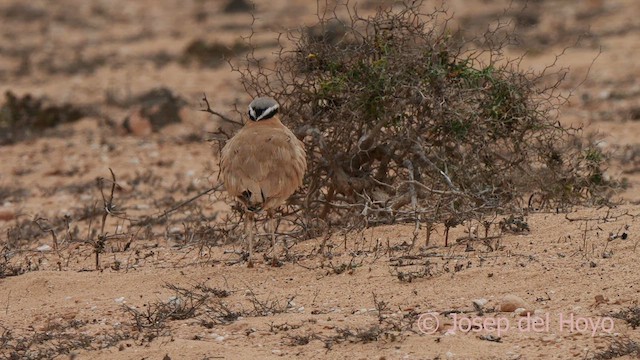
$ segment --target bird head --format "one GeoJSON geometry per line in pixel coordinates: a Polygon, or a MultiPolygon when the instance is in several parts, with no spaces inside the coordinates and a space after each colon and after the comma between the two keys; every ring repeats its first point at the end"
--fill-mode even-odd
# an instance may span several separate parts
{"type": "Polygon", "coordinates": [[[249,105],[248,110],[249,118],[253,121],[258,121],[268,119],[272,117],[277,113],[279,108],[279,104],[272,98],[268,97],[258,97],[253,100],[249,105]]]}

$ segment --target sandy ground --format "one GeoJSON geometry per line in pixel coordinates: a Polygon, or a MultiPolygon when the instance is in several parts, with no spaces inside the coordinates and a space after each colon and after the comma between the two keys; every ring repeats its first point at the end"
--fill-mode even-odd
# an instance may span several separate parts
{"type": "MultiPolygon", "coordinates": [[[[529,52],[522,66],[540,71],[569,46],[556,65],[571,69],[562,91],[574,93],[558,118],[564,123],[583,124],[614,159],[608,175],[626,179],[629,186],[618,195],[623,204],[612,209],[574,209],[569,213],[532,213],[526,217],[530,232],[505,234],[492,240],[467,240],[474,224],[453,229],[450,239],[462,239],[446,249],[440,227],[427,247],[421,234],[413,252],[406,251],[414,233],[411,226],[383,226],[329,239],[330,257],[317,257],[321,239],[296,244],[288,251],[299,259],[275,268],[259,262],[255,269],[233,263],[237,256],[224,251],[241,248],[241,243],[211,246],[196,240],[208,223],[229,208],[212,197],[204,197],[171,215],[168,222],[150,227],[148,232],[130,234],[128,221],[109,216],[105,230],[110,235],[96,271],[92,245],[81,241],[98,228],[101,217],[83,218],[103,202],[95,178],[110,178],[111,167],[121,188],[114,193],[117,204],[129,217],[155,215],[209,187],[216,171],[215,151],[205,140],[217,126],[214,118],[200,111],[202,92],[207,93],[212,107],[231,116],[250,101],[227,64],[209,67],[182,61],[183,50],[196,39],[232,45],[250,33],[251,16],[245,13],[224,14],[225,1],[63,1],[0,1],[0,91],[46,98],[53,103],[71,103],[95,114],[0,149],[0,358],[151,359],[331,358],[388,359],[552,359],[591,358],[606,351],[613,344],[640,342],[638,331],[613,315],[624,309],[638,308],[640,273],[637,266],[640,151],[640,62],[640,3],[633,0],[567,2],[563,1],[531,1],[521,14],[539,20],[523,28],[523,43],[512,52],[529,52]],[[106,123],[120,124],[136,111],[132,99],[158,86],[169,88],[188,103],[180,114],[182,121],[148,135],[128,135],[106,123]],[[517,296],[524,311],[506,312],[504,296],[517,296]],[[36,218],[44,230],[55,224],[56,239],[33,224],[36,218]]],[[[271,61],[279,30],[314,24],[317,3],[311,1],[257,1],[254,41],[265,61],[271,61]]],[[[451,1],[446,4],[461,26],[482,30],[509,2],[451,1]]],[[[375,0],[362,3],[363,14],[377,6],[375,0]]]]}

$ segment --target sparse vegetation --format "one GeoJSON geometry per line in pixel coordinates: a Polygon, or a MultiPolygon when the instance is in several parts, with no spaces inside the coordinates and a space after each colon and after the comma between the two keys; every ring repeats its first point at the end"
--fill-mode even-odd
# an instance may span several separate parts
{"type": "Polygon", "coordinates": [[[630,9],[640,9],[631,1],[612,5],[605,2],[515,1],[504,12],[500,1],[469,0],[446,11],[432,8],[433,2],[389,1],[337,2],[263,2],[203,0],[148,9],[144,3],[115,1],[98,3],[69,0],[46,7],[9,0],[0,7],[5,42],[0,47],[0,78],[9,92],[0,102],[0,355],[0,359],[82,358],[96,356],[119,358],[294,357],[334,356],[355,351],[362,357],[393,358],[406,356],[447,357],[492,356],[497,345],[513,352],[502,357],[541,357],[553,350],[587,359],[638,358],[636,286],[632,281],[638,245],[637,190],[640,149],[634,136],[638,123],[636,66],[621,69],[637,52],[633,46],[611,55],[637,36],[630,9]],[[275,233],[285,255],[271,268],[269,228],[258,218],[254,250],[265,257],[252,270],[245,267],[242,213],[217,183],[216,150],[241,124],[251,95],[277,96],[284,120],[306,142],[311,167],[303,188],[279,214],[275,233]],[[496,317],[497,299],[510,291],[532,302],[531,310],[567,311],[586,318],[614,317],[615,333],[498,336],[449,331],[452,315],[496,317]],[[444,321],[433,335],[425,335],[416,319],[431,311],[444,321]],[[592,135],[567,125],[577,120],[604,133],[592,135]],[[611,196],[620,186],[630,204],[617,207],[611,196]],[[201,109],[225,119],[219,123],[199,112],[197,101],[205,93],[201,109]],[[151,132],[133,133],[134,119],[150,125],[151,132]],[[255,31],[245,42],[238,41],[250,25],[255,31]],[[319,21],[309,21],[308,14],[319,10],[319,21]],[[527,50],[526,58],[505,56],[527,50]],[[569,55],[553,63],[554,52],[569,55]],[[589,77],[590,61],[599,56],[589,77]],[[224,68],[227,60],[237,72],[224,68]]]}
{"type": "Polygon", "coordinates": [[[225,60],[243,53],[250,49],[242,42],[236,42],[231,45],[228,45],[217,42],[208,43],[200,39],[196,39],[187,45],[182,56],[182,64],[189,64],[194,62],[200,66],[215,68],[224,64],[225,60]]]}
{"type": "Polygon", "coordinates": [[[620,319],[624,321],[634,330],[638,327],[640,327],[640,306],[632,306],[625,309],[619,311],[615,313],[610,314],[611,317],[620,319]]]}
{"type": "Polygon", "coordinates": [[[59,124],[76,121],[86,115],[85,111],[70,104],[65,104],[59,105],[51,104],[43,98],[37,98],[29,94],[20,97],[10,91],[6,91],[4,103],[0,108],[0,145],[4,145],[14,143],[34,133],[38,133],[48,128],[54,127],[59,124]]]}
{"type": "Polygon", "coordinates": [[[56,358],[63,356],[70,356],[77,350],[99,350],[115,346],[122,341],[132,338],[128,333],[116,328],[102,334],[86,334],[89,325],[82,321],[71,320],[63,323],[52,322],[48,327],[40,331],[24,334],[17,334],[13,331],[0,325],[0,359],[12,360],[16,359],[33,360],[40,360],[56,358]]]}
{"type": "MultiPolygon", "coordinates": [[[[331,229],[351,229],[381,224],[412,222],[426,226],[441,223],[449,228],[470,220],[482,222],[502,214],[521,217],[531,195],[541,200],[538,208],[564,210],[579,204],[607,204],[616,182],[605,177],[606,157],[599,148],[581,138],[580,130],[562,126],[554,115],[567,99],[559,90],[567,71],[552,72],[552,66],[538,73],[519,67],[521,58],[510,59],[503,55],[512,38],[503,34],[507,27],[491,28],[481,36],[468,40],[458,37],[448,25],[450,17],[443,9],[425,14],[419,0],[393,9],[380,8],[374,16],[363,17],[349,4],[321,14],[318,26],[281,34],[294,44],[293,50],[281,47],[274,69],[265,67],[250,52],[245,67],[236,68],[249,95],[272,94],[282,103],[284,120],[306,141],[309,167],[304,190],[292,203],[301,208],[292,222],[301,226],[302,237],[318,224],[331,229]]],[[[504,224],[511,231],[526,231],[526,222],[504,224]]]]}
{"type": "Polygon", "coordinates": [[[640,344],[632,339],[627,338],[623,338],[611,340],[609,347],[603,351],[597,352],[592,356],[588,359],[595,360],[608,360],[620,358],[624,357],[635,358],[640,358],[640,344]]]}

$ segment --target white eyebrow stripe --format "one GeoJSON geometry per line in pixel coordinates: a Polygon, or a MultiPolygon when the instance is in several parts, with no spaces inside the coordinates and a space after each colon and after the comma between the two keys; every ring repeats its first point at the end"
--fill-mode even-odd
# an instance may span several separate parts
{"type": "MultiPolygon", "coordinates": [[[[274,105],[268,108],[261,114],[259,118],[255,119],[257,120],[260,120],[264,118],[264,117],[273,113],[279,108],[279,105],[277,104],[274,105]]],[[[255,118],[255,115],[254,116],[255,118]]]]}

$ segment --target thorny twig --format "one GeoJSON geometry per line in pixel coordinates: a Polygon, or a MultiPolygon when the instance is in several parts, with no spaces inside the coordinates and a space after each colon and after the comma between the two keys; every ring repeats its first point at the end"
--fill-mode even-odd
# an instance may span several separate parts
{"type": "Polygon", "coordinates": [[[109,168],[112,178],[111,190],[108,199],[105,196],[103,188],[104,178],[100,177],[97,180],[97,184],[100,190],[101,195],[103,200],[103,208],[104,212],[102,216],[101,229],[98,239],[94,242],[95,264],[96,270],[100,270],[99,254],[104,251],[105,241],[106,243],[106,237],[104,231],[105,226],[108,215],[113,214],[115,210],[115,206],[113,202],[114,197],[114,193],[117,185],[116,178],[115,174],[111,168],[109,168]]]}
{"type": "Polygon", "coordinates": [[[203,196],[219,190],[222,188],[222,184],[218,184],[218,185],[212,188],[210,188],[194,196],[175,205],[169,209],[165,210],[159,217],[160,218],[165,217],[174,212],[180,208],[194,201],[203,196]]]}
{"type": "Polygon", "coordinates": [[[206,94],[203,93],[203,97],[202,99],[207,107],[205,109],[201,109],[200,111],[209,113],[215,115],[219,117],[224,121],[233,124],[237,126],[243,126],[243,123],[232,119],[216,111],[211,108],[208,100],[206,94]]]}

